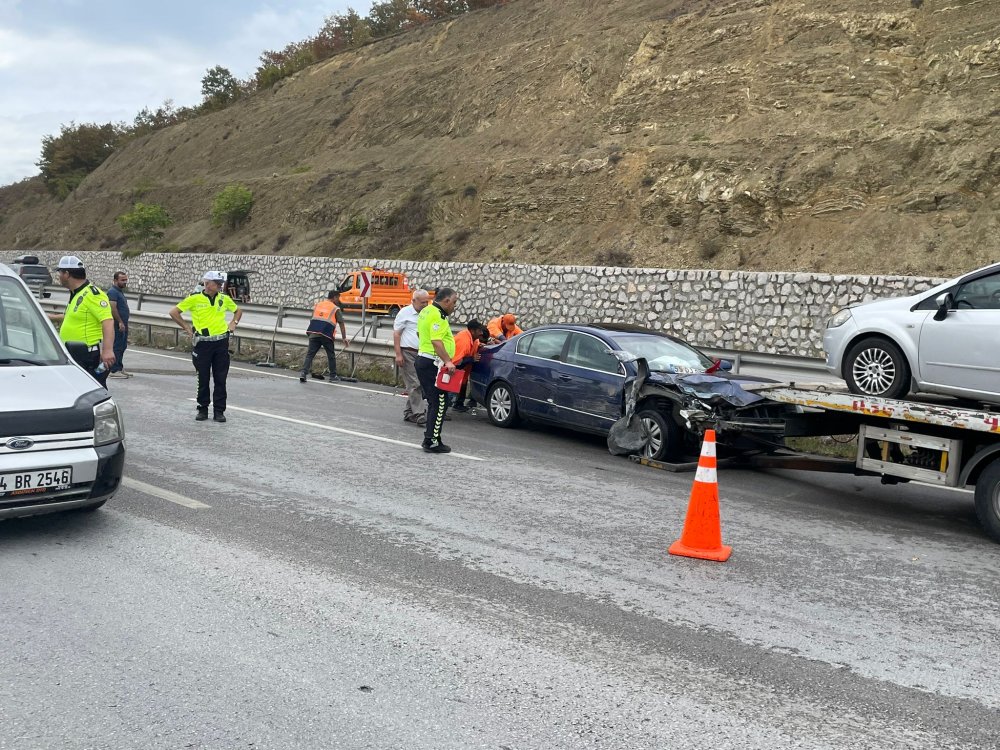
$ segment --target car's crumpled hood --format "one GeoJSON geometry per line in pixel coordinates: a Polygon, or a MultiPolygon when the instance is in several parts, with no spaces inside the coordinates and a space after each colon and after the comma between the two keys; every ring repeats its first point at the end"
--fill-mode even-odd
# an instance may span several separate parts
{"type": "Polygon", "coordinates": [[[741,376],[728,373],[704,374],[674,374],[652,370],[646,379],[648,383],[675,387],[686,394],[709,401],[720,399],[735,406],[745,406],[761,401],[763,397],[743,389],[740,383],[769,382],[767,378],[757,378],[750,376],[741,376]]]}

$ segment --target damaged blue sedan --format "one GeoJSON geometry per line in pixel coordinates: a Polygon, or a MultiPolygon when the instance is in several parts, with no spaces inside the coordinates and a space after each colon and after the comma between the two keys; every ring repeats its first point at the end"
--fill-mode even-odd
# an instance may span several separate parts
{"type": "Polygon", "coordinates": [[[525,420],[608,436],[612,453],[640,455],[669,463],[698,452],[698,442],[706,429],[715,429],[720,445],[735,451],[771,450],[781,445],[787,407],[769,402],[740,386],[769,380],[732,374],[729,362],[714,360],[676,337],[638,327],[602,323],[589,325],[552,325],[532,329],[498,345],[485,347],[470,379],[470,396],[485,406],[489,420],[496,426],[510,428],[525,420]]]}

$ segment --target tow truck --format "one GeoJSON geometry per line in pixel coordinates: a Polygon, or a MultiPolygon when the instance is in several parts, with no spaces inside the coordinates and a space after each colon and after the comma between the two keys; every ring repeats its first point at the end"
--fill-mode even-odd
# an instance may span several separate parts
{"type": "MultiPolygon", "coordinates": [[[[1000,407],[972,407],[943,402],[919,401],[856,395],[833,383],[740,382],[739,391],[761,398],[755,404],[785,407],[773,425],[773,438],[766,438],[759,425],[755,425],[756,445],[735,449],[719,461],[719,466],[851,473],[860,476],[878,476],[885,485],[912,481],[945,488],[973,488],[976,513],[986,534],[1000,544],[1000,407]],[[785,448],[785,437],[828,437],[857,434],[857,451],[853,460],[805,454],[785,448]]],[[[640,374],[626,392],[625,416],[614,425],[608,437],[610,452],[630,456],[636,463],[674,472],[694,471],[697,462],[670,462],[653,459],[634,450],[648,439],[636,418],[637,406],[648,385],[642,374],[649,367],[640,359],[640,374]]],[[[690,435],[702,435],[709,428],[721,433],[746,429],[734,416],[731,398],[711,397],[712,387],[701,373],[698,387],[680,389],[696,395],[679,412],[690,435]]]]}
{"type": "MultiPolygon", "coordinates": [[[[785,417],[785,437],[830,436],[857,433],[857,453],[854,461],[839,459],[858,476],[878,476],[886,484],[914,481],[934,486],[957,488],[973,487],[976,513],[985,533],[1000,544],[1000,411],[936,403],[856,395],[825,384],[799,385],[788,383],[753,386],[747,388],[771,401],[799,407],[798,412],[785,417]]],[[[750,457],[750,464],[762,468],[784,468],[806,470],[837,470],[837,459],[821,460],[799,454],[783,456],[779,453],[750,457]]]]}

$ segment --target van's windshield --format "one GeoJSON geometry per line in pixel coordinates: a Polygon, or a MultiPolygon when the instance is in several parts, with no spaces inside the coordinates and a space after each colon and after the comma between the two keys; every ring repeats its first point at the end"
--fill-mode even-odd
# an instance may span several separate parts
{"type": "Polygon", "coordinates": [[[346,276],[337,289],[338,291],[342,293],[351,291],[354,287],[355,274],[350,274],[346,276]]]}
{"type": "Polygon", "coordinates": [[[49,324],[37,307],[34,300],[22,284],[14,278],[0,276],[0,366],[49,365],[67,364],[67,360],[49,324]]]}

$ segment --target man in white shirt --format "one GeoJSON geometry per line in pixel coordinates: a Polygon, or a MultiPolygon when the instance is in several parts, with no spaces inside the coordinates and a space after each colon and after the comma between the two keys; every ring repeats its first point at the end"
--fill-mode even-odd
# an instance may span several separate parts
{"type": "Polygon", "coordinates": [[[404,408],[404,421],[425,425],[426,421],[426,405],[415,369],[415,361],[418,355],[419,338],[417,332],[417,320],[420,311],[426,307],[429,301],[428,291],[418,289],[413,292],[410,305],[403,307],[394,318],[393,331],[396,363],[400,370],[409,397],[404,408]]]}

